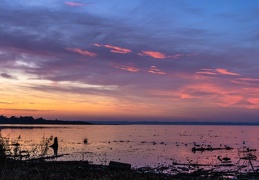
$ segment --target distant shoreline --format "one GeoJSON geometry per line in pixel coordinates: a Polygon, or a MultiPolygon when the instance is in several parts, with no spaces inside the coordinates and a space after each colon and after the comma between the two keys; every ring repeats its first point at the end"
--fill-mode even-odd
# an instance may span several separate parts
{"type": "Polygon", "coordinates": [[[224,123],[212,122],[214,123],[208,122],[95,122],[89,121],[91,122],[77,121],[62,121],[52,122],[52,120],[45,120],[51,122],[46,122],[26,123],[9,123],[1,122],[0,120],[0,126],[3,125],[11,125],[9,126],[16,125],[32,125],[30,126],[39,125],[108,125],[106,126],[113,125],[123,125],[127,126],[134,125],[166,125],[185,126],[259,126],[259,123],[237,123],[239,122],[224,123]]]}
{"type": "Polygon", "coordinates": [[[94,125],[218,125],[225,126],[223,125],[230,126],[259,126],[259,122],[245,122],[247,123],[239,122],[168,122],[150,121],[145,121],[135,122],[125,121],[127,122],[121,121],[88,121],[90,122],[94,125]]]}
{"type": "Polygon", "coordinates": [[[9,118],[2,115],[0,115],[0,125],[6,124],[13,125],[201,125],[210,125],[215,126],[213,125],[224,126],[259,126],[259,122],[206,122],[192,121],[194,122],[188,121],[176,121],[172,122],[166,121],[83,121],[53,120],[47,120],[42,118],[38,118],[36,119],[31,116],[26,116],[22,117],[22,116],[18,117],[12,116],[9,118]]]}
{"type": "Polygon", "coordinates": [[[54,120],[47,120],[42,118],[38,118],[36,119],[31,116],[22,116],[18,117],[12,116],[9,118],[2,115],[0,117],[0,124],[20,125],[91,125],[92,123],[81,121],[72,121],[54,120]]]}

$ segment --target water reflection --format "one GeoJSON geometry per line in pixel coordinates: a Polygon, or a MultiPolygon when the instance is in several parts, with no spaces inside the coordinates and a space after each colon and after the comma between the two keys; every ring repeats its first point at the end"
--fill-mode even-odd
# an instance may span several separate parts
{"type": "MultiPolygon", "coordinates": [[[[34,152],[29,158],[40,156],[57,156],[57,160],[85,160],[99,164],[104,164],[112,160],[131,163],[133,167],[150,166],[155,167],[163,165],[172,165],[185,166],[182,164],[207,165],[219,167],[229,165],[247,164],[247,167],[251,167],[250,162],[255,166],[259,165],[257,160],[259,144],[257,127],[241,126],[165,126],[162,125],[156,126],[150,125],[110,126],[83,126],[67,125],[65,126],[53,125],[42,126],[30,128],[28,126],[20,128],[15,125],[15,129],[10,127],[6,127],[2,129],[2,135],[8,138],[10,142],[18,142],[20,145],[18,151],[23,151],[34,152]],[[228,162],[226,158],[230,159],[228,162]],[[19,141],[17,137],[20,137],[19,141]]],[[[15,147],[11,148],[15,151],[15,147]]]]}

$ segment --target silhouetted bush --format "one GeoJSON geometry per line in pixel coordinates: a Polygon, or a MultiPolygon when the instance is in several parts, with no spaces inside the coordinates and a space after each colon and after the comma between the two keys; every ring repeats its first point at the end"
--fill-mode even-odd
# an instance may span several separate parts
{"type": "Polygon", "coordinates": [[[6,145],[3,138],[1,134],[1,130],[0,132],[0,161],[3,162],[6,158],[6,145]]]}

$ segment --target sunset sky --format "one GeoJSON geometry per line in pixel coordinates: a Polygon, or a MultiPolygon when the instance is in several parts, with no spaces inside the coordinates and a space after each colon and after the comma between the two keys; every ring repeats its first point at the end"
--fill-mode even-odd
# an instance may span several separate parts
{"type": "Polygon", "coordinates": [[[140,120],[173,121],[259,121],[259,0],[253,0],[156,0],[81,0],[73,1],[51,0],[0,0],[0,115],[11,116],[22,116],[29,115],[51,119],[76,120],[125,120],[136,121],[140,120]]]}

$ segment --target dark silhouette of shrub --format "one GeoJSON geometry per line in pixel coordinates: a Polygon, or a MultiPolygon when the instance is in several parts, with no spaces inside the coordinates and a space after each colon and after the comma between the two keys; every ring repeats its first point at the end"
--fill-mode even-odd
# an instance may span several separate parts
{"type": "Polygon", "coordinates": [[[0,162],[4,162],[6,158],[6,146],[3,138],[1,134],[1,130],[0,132],[0,162]]]}

